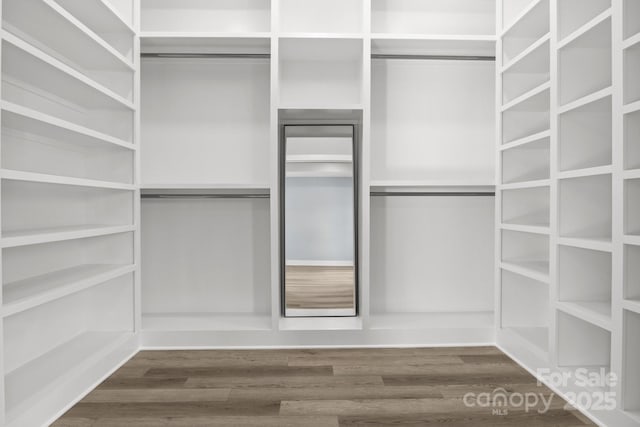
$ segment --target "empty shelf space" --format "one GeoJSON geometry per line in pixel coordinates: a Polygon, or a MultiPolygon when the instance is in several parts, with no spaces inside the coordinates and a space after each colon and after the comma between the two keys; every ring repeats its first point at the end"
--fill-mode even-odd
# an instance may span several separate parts
{"type": "Polygon", "coordinates": [[[550,94],[548,83],[545,84],[525,94],[503,107],[502,118],[502,143],[509,143],[547,131],[550,127],[550,94]]]}
{"type": "Polygon", "coordinates": [[[492,59],[495,55],[496,37],[491,35],[479,36],[449,35],[391,34],[374,33],[371,38],[371,49],[372,55],[396,55],[419,56],[423,55],[430,56],[471,56],[486,57],[480,59],[492,59]]]}
{"type": "Polygon", "coordinates": [[[79,292],[114,278],[130,273],[136,268],[132,265],[88,264],[52,272],[29,278],[3,284],[3,305],[2,310],[3,316],[10,316],[20,312],[68,295],[79,292]]]}
{"type": "Polygon", "coordinates": [[[102,332],[92,331],[83,333],[5,375],[5,385],[7,417],[10,420],[22,414],[47,393],[54,393],[59,386],[79,375],[97,363],[111,352],[117,350],[133,337],[133,333],[121,332],[102,332]]]}
{"type": "Polygon", "coordinates": [[[621,375],[622,383],[622,390],[624,394],[623,405],[623,409],[634,413],[640,416],[640,368],[637,362],[640,358],[640,340],[637,339],[640,335],[640,313],[625,310],[623,316],[624,325],[623,332],[623,343],[622,356],[624,363],[622,367],[623,371],[621,375]]]}
{"type": "Polygon", "coordinates": [[[612,233],[612,177],[608,174],[561,180],[559,184],[559,232],[562,237],[604,240],[610,240],[612,233]]]}
{"type": "Polygon", "coordinates": [[[503,329],[514,335],[531,348],[534,353],[544,360],[548,357],[549,339],[549,332],[548,327],[509,327],[503,329]]]}
{"type": "Polygon", "coordinates": [[[624,181],[624,202],[625,206],[624,225],[625,234],[630,235],[640,235],[640,178],[628,179],[624,181]]]}
{"type": "Polygon", "coordinates": [[[502,223],[508,224],[543,227],[549,227],[550,221],[550,187],[536,187],[523,189],[507,190],[502,190],[502,223]]]}
{"type": "Polygon", "coordinates": [[[363,0],[309,0],[302,2],[298,0],[279,0],[279,26],[278,30],[283,33],[361,33],[363,29],[364,4],[363,0]]]}
{"type": "Polygon", "coordinates": [[[564,105],[611,86],[612,82],[612,71],[611,66],[612,54],[611,13],[603,15],[596,20],[583,32],[577,33],[568,38],[558,51],[559,83],[559,99],[560,105],[564,105]]]}
{"type": "Polygon", "coordinates": [[[199,33],[187,32],[183,33],[167,32],[146,32],[141,34],[141,49],[143,53],[164,54],[187,54],[191,52],[198,54],[256,54],[269,55],[271,50],[271,37],[269,33],[257,33],[235,34],[231,35],[227,33],[199,33]]]}
{"type": "Polygon", "coordinates": [[[640,43],[636,43],[623,51],[624,61],[624,103],[629,104],[640,100],[640,78],[638,77],[640,74],[640,43]]]}
{"type": "MultiPolygon", "coordinates": [[[[495,33],[495,2],[490,0],[460,0],[438,1],[404,0],[371,0],[371,27],[373,33],[449,34],[472,35],[491,35],[495,33]]],[[[297,0],[289,0],[293,3],[297,0]]]]}
{"type": "Polygon", "coordinates": [[[626,39],[630,38],[636,35],[640,34],[640,3],[636,0],[623,0],[623,37],[626,39]]]}
{"type": "Polygon", "coordinates": [[[503,103],[508,103],[528,92],[548,82],[550,78],[550,35],[548,34],[539,40],[504,68],[502,72],[502,85],[503,103]]]}
{"type": "Polygon", "coordinates": [[[0,178],[9,181],[20,181],[36,183],[65,185],[81,187],[106,189],[125,190],[132,191],[136,189],[136,186],[131,184],[123,184],[119,183],[78,178],[56,175],[44,174],[6,169],[0,169],[0,178]]]}
{"type": "Polygon", "coordinates": [[[170,32],[211,32],[215,31],[232,34],[237,33],[267,32],[271,31],[271,2],[267,0],[248,0],[240,2],[236,0],[213,0],[209,1],[193,0],[182,0],[178,2],[170,0],[141,0],[141,28],[143,32],[151,31],[170,32]]]}
{"type": "Polygon", "coordinates": [[[515,184],[545,180],[549,180],[550,176],[550,135],[545,135],[540,138],[515,147],[502,150],[502,181],[503,185],[510,184],[515,184]]]}
{"type": "Polygon", "coordinates": [[[486,312],[445,312],[423,313],[372,313],[369,319],[369,329],[378,330],[399,330],[463,328],[475,329],[480,328],[491,329],[494,325],[494,316],[492,312],[488,311],[486,312]]]}
{"type": "Polygon", "coordinates": [[[521,232],[525,233],[529,233],[545,235],[550,235],[550,226],[530,225],[526,225],[506,223],[502,223],[500,226],[501,229],[505,230],[521,232]]]}
{"type": "Polygon", "coordinates": [[[142,329],[146,331],[249,331],[253,330],[260,331],[272,330],[271,314],[236,313],[143,313],[142,318],[142,329]]]}
{"type": "Polygon", "coordinates": [[[640,111],[636,111],[624,115],[624,166],[626,170],[636,169],[640,169],[640,111]]]}
{"type": "Polygon", "coordinates": [[[562,40],[584,27],[589,25],[589,23],[603,13],[608,11],[611,6],[611,0],[558,0],[558,40],[562,40]]]}
{"type": "Polygon", "coordinates": [[[610,93],[606,96],[559,115],[558,119],[559,137],[559,165],[560,171],[576,170],[611,165],[612,161],[612,99],[610,93]]]}
{"type": "Polygon", "coordinates": [[[501,262],[500,267],[504,270],[524,276],[543,283],[549,283],[549,262],[546,260],[505,260],[501,262]]]}
{"type": "Polygon", "coordinates": [[[129,232],[135,230],[135,227],[131,225],[115,226],[103,225],[84,225],[82,226],[66,226],[26,230],[4,232],[2,236],[2,247],[5,248],[45,243],[99,236],[129,232]]]}
{"type": "Polygon", "coordinates": [[[624,298],[629,300],[640,301],[640,246],[636,245],[624,244],[624,298]]]}
{"type": "Polygon", "coordinates": [[[523,11],[519,18],[503,31],[502,35],[503,49],[503,63],[508,64],[529,47],[550,31],[550,8],[548,0],[540,0],[532,2],[530,7],[523,11]]]}
{"type": "Polygon", "coordinates": [[[545,276],[548,281],[549,269],[549,236],[526,232],[504,229],[501,231],[502,249],[501,263],[505,264],[510,271],[516,269],[519,274],[527,270],[529,276],[535,275],[537,280],[542,282],[545,276]]]}
{"type": "Polygon", "coordinates": [[[571,315],[593,324],[603,329],[611,330],[612,326],[611,319],[611,302],[581,301],[568,301],[564,302],[558,302],[557,307],[564,312],[571,315]]]}
{"type": "Polygon", "coordinates": [[[624,299],[622,303],[623,309],[631,311],[640,315],[640,299],[624,299]]]}

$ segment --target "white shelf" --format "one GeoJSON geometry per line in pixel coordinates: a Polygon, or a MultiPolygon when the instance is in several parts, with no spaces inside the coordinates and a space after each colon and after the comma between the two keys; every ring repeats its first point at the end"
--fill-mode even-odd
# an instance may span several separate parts
{"type": "Polygon", "coordinates": [[[625,235],[623,240],[625,244],[640,246],[640,235],[625,235]]]}
{"type": "Polygon", "coordinates": [[[522,95],[549,81],[550,77],[550,34],[546,34],[503,68],[502,73],[502,83],[503,103],[507,103],[512,101],[522,95]]]}
{"type": "Polygon", "coordinates": [[[271,314],[255,314],[251,313],[241,314],[231,313],[227,314],[221,313],[143,313],[142,318],[142,329],[145,331],[264,331],[271,330],[271,314]]]}
{"type": "Polygon", "coordinates": [[[307,155],[286,155],[286,163],[353,163],[353,155],[341,155],[337,154],[335,155],[323,154],[311,154],[307,155]]]}
{"type": "Polygon", "coordinates": [[[611,86],[605,88],[589,94],[568,104],[565,105],[558,109],[558,114],[561,115],[581,108],[605,99],[611,97],[613,91],[611,86]]]}
{"type": "Polygon", "coordinates": [[[23,133],[34,134],[56,140],[80,145],[87,144],[99,144],[112,145],[132,150],[136,150],[137,146],[122,140],[94,130],[65,121],[29,108],[27,108],[4,100],[1,101],[2,115],[2,127],[14,130],[23,133]]]}
{"type": "Polygon", "coordinates": [[[286,40],[287,39],[292,40],[299,39],[301,40],[308,39],[345,40],[363,40],[363,33],[355,33],[311,32],[282,32],[278,34],[278,38],[282,40],[286,40]]]}
{"type": "MultiPolygon", "coordinates": [[[[624,115],[624,167],[628,170],[640,170],[640,110],[624,115]]],[[[637,103],[640,108],[640,102],[637,102],[637,103]]]]}
{"type": "Polygon", "coordinates": [[[134,265],[88,264],[57,271],[18,281],[3,284],[3,299],[2,316],[7,317],[52,301],[92,287],[136,270],[134,265]]]}
{"type": "Polygon", "coordinates": [[[57,0],[55,1],[72,14],[72,15],[99,34],[109,34],[128,33],[134,36],[135,32],[133,27],[129,25],[116,9],[110,3],[111,0],[57,0]]]}
{"type": "Polygon", "coordinates": [[[622,48],[625,50],[634,47],[639,43],[640,43],[640,33],[638,33],[633,36],[629,37],[628,39],[624,40],[622,48]]]}
{"type": "Polygon", "coordinates": [[[586,312],[580,308],[570,307],[575,310],[570,314],[562,310],[558,312],[557,321],[558,367],[603,367],[608,372],[611,362],[611,332],[591,322],[591,320],[597,320],[590,315],[594,312],[586,312]],[[573,313],[578,312],[581,316],[589,318],[587,322],[573,313]]]}
{"type": "Polygon", "coordinates": [[[628,115],[634,114],[640,112],[640,101],[637,101],[623,106],[623,114],[628,115]]]}
{"type": "Polygon", "coordinates": [[[547,185],[542,187],[538,187],[510,190],[502,189],[502,197],[501,216],[503,224],[510,224],[544,228],[546,232],[550,225],[550,189],[547,185]]]}
{"type": "Polygon", "coordinates": [[[514,224],[506,223],[502,223],[500,227],[501,229],[511,231],[544,235],[550,235],[550,226],[530,225],[514,224]]]}
{"type": "Polygon", "coordinates": [[[631,45],[623,51],[624,75],[624,92],[623,94],[624,104],[631,104],[640,101],[640,79],[637,78],[640,73],[640,33],[637,38],[639,42],[631,45]]]}
{"type": "Polygon", "coordinates": [[[599,327],[610,331],[612,327],[611,314],[611,302],[599,302],[579,301],[577,302],[557,302],[557,308],[568,314],[572,315],[587,322],[591,323],[599,327]]]}
{"type": "Polygon", "coordinates": [[[60,227],[22,231],[5,232],[2,237],[1,247],[6,248],[38,244],[61,241],[116,234],[135,231],[135,226],[129,225],[118,226],[98,225],[87,225],[83,226],[78,226],[60,227]]]}
{"type": "Polygon", "coordinates": [[[623,308],[626,310],[631,311],[639,315],[640,315],[640,300],[625,299],[624,301],[623,299],[623,308]]]}
{"type": "Polygon", "coordinates": [[[587,249],[605,252],[612,252],[612,243],[610,238],[604,237],[575,238],[573,237],[560,237],[558,240],[558,244],[571,247],[587,249]]]}
{"type": "Polygon", "coordinates": [[[541,359],[546,360],[548,356],[549,340],[549,332],[547,327],[510,327],[503,329],[506,331],[517,336],[517,339],[524,341],[525,345],[529,346],[533,353],[537,354],[541,359]]]}
{"type": "Polygon", "coordinates": [[[550,96],[549,83],[545,83],[539,87],[525,94],[502,107],[502,140],[503,144],[513,143],[514,144],[518,141],[538,135],[550,129],[550,96]]]}
{"type": "Polygon", "coordinates": [[[563,180],[568,179],[581,178],[603,176],[612,174],[612,165],[606,165],[604,166],[600,166],[574,170],[563,171],[558,174],[558,179],[563,180]]]}
{"type": "Polygon", "coordinates": [[[433,192],[491,192],[495,191],[495,185],[490,182],[475,182],[471,180],[459,181],[441,181],[435,180],[431,181],[399,180],[374,180],[370,182],[370,190],[377,192],[393,191],[394,192],[422,192],[426,191],[433,192]]]}
{"type": "MultiPolygon", "coordinates": [[[[300,331],[329,330],[333,331],[340,330],[361,330],[363,325],[361,317],[294,317],[284,318],[285,317],[279,319],[278,328],[281,331],[300,331]]],[[[346,310],[352,313],[352,310],[346,310]]],[[[294,310],[288,309],[289,312],[294,310]]]]}
{"type": "Polygon", "coordinates": [[[124,332],[89,332],[83,333],[34,360],[28,362],[19,368],[5,374],[5,394],[8,421],[22,414],[43,398],[46,394],[55,393],[58,387],[73,379],[97,363],[103,358],[126,343],[134,334],[124,332]]]}
{"type": "Polygon", "coordinates": [[[502,106],[502,111],[503,113],[511,109],[514,109],[519,106],[526,103],[528,107],[531,107],[537,110],[547,107],[548,109],[548,103],[546,103],[546,98],[538,96],[543,93],[547,93],[550,89],[551,83],[547,81],[544,83],[526,93],[525,93],[502,106]]]}
{"type": "Polygon", "coordinates": [[[0,178],[4,180],[19,181],[75,186],[93,188],[112,189],[119,190],[132,191],[137,188],[135,185],[93,180],[54,175],[36,173],[13,170],[0,169],[0,178]]]}
{"type": "Polygon", "coordinates": [[[630,412],[630,415],[634,417],[636,422],[640,424],[640,368],[637,362],[640,358],[640,340],[637,339],[640,335],[640,311],[623,311],[623,320],[624,328],[622,334],[623,343],[621,356],[625,362],[622,364],[622,372],[620,376],[622,380],[623,404],[623,409],[630,412]]]}
{"type": "Polygon", "coordinates": [[[83,74],[5,31],[2,31],[3,51],[4,58],[2,66],[3,74],[3,80],[9,79],[12,83],[34,87],[58,97],[75,103],[89,109],[109,109],[133,111],[136,107],[128,100],[88,78],[83,74]]]}
{"type": "Polygon", "coordinates": [[[506,190],[527,189],[533,188],[550,187],[551,183],[550,179],[539,179],[541,180],[527,181],[505,184],[500,185],[501,190],[506,190]]]}
{"type": "Polygon", "coordinates": [[[539,0],[532,2],[530,6],[523,11],[515,21],[502,32],[503,50],[503,63],[507,64],[517,57],[529,47],[550,31],[550,11],[549,0],[539,0]]]}
{"type": "Polygon", "coordinates": [[[559,85],[559,101],[562,106],[611,86],[612,82],[612,71],[611,67],[612,53],[611,14],[609,10],[565,39],[558,47],[559,85]]]}
{"type": "Polygon", "coordinates": [[[503,260],[500,265],[501,269],[509,271],[540,282],[548,284],[550,279],[549,272],[549,262],[545,260],[541,261],[533,261],[529,260],[525,261],[517,260],[518,261],[503,260]]]}
{"type": "Polygon", "coordinates": [[[604,22],[610,20],[612,13],[610,8],[603,11],[584,24],[568,35],[563,39],[558,42],[557,49],[560,50],[564,48],[564,47],[573,43],[581,38],[604,22]]]}
{"type": "Polygon", "coordinates": [[[633,37],[640,34],[640,19],[638,18],[640,15],[640,6],[637,0],[623,0],[623,37],[626,39],[633,37]]]}
{"type": "Polygon", "coordinates": [[[636,236],[636,244],[631,244],[625,239],[623,250],[623,272],[624,278],[623,291],[624,303],[628,302],[631,304],[636,304],[636,308],[640,302],[640,236],[636,236]]]}
{"type": "Polygon", "coordinates": [[[280,0],[278,14],[279,31],[284,33],[291,32],[299,32],[338,33],[361,32],[363,28],[363,12],[364,2],[360,0],[309,0],[302,2],[295,0],[280,0]]]}
{"type": "Polygon", "coordinates": [[[143,32],[140,37],[142,53],[215,53],[244,54],[269,54],[271,49],[271,34],[266,32],[262,33],[238,33],[232,34],[226,33],[204,32],[199,33],[193,32],[143,32]]]}
{"type": "Polygon", "coordinates": [[[433,313],[374,313],[370,316],[368,328],[374,330],[399,330],[463,328],[475,329],[478,328],[493,328],[494,324],[494,316],[492,312],[435,312],[433,313]]]}
{"type": "Polygon", "coordinates": [[[502,167],[502,186],[507,185],[543,182],[550,179],[550,136],[547,134],[541,138],[530,141],[524,144],[519,144],[506,149],[501,149],[502,167]]]}
{"type": "Polygon", "coordinates": [[[578,2],[571,0],[558,0],[558,40],[562,40],[586,27],[590,27],[589,24],[594,18],[598,18],[603,14],[610,13],[611,0],[581,0],[578,2]]]}
{"type": "Polygon", "coordinates": [[[222,190],[257,190],[259,191],[270,190],[270,184],[266,183],[146,183],[141,185],[141,190],[222,190]]]}
{"type": "Polygon", "coordinates": [[[551,33],[547,33],[528,47],[509,62],[503,65],[501,72],[503,75],[509,72],[518,73],[525,73],[526,71],[543,72],[549,75],[549,57],[550,55],[549,44],[551,37],[551,33]]]}
{"type": "Polygon", "coordinates": [[[430,55],[455,56],[459,55],[472,56],[486,56],[491,57],[495,56],[496,37],[488,35],[484,36],[449,35],[441,35],[435,34],[431,35],[413,34],[385,34],[375,33],[371,35],[371,52],[375,55],[430,55]]]}
{"type": "Polygon", "coordinates": [[[628,179],[624,181],[624,210],[625,214],[624,219],[624,232],[628,235],[640,235],[640,178],[635,179],[628,179]]]}
{"type": "Polygon", "coordinates": [[[537,142],[544,139],[546,140],[550,139],[550,134],[551,136],[550,130],[545,130],[538,133],[526,136],[508,143],[504,143],[500,146],[500,150],[505,151],[503,150],[508,150],[522,146],[524,146],[528,144],[537,142]]]}

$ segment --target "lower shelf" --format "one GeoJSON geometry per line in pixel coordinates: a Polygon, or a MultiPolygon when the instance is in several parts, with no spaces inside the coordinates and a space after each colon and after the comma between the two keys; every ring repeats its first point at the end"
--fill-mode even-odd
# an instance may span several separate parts
{"type": "Polygon", "coordinates": [[[142,315],[142,329],[148,331],[250,331],[254,330],[259,331],[272,330],[271,317],[269,314],[257,314],[249,313],[245,314],[207,313],[151,313],[142,315]]]}
{"type": "Polygon", "coordinates": [[[572,315],[580,319],[588,322],[607,330],[611,330],[612,326],[611,321],[611,302],[587,301],[572,301],[570,302],[558,302],[557,307],[564,312],[572,315]]]}
{"type": "Polygon", "coordinates": [[[370,318],[369,329],[381,329],[398,330],[417,329],[460,328],[494,328],[494,316],[493,312],[442,312],[440,313],[388,313],[372,314],[370,318]]]}
{"type": "Polygon", "coordinates": [[[535,349],[537,354],[547,354],[548,350],[549,332],[547,327],[513,327],[509,328],[504,328],[517,336],[535,349]]]}
{"type": "Polygon", "coordinates": [[[101,359],[124,344],[128,340],[133,337],[133,333],[121,332],[86,332],[59,346],[34,360],[28,362],[5,375],[5,396],[8,422],[21,415],[46,395],[53,393],[64,383],[77,375],[81,375],[83,371],[90,368],[101,359]]]}

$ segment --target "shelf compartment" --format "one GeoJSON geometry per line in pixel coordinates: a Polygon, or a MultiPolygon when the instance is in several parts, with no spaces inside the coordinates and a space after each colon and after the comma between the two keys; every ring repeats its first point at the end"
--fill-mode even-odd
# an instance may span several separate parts
{"type": "Polygon", "coordinates": [[[491,0],[431,0],[427,1],[417,0],[372,0],[371,25],[373,33],[403,33],[424,34],[491,35],[495,33],[495,2],[491,0]]]}
{"type": "Polygon", "coordinates": [[[513,60],[511,64],[504,68],[502,74],[502,81],[503,105],[509,102],[549,81],[550,77],[550,35],[547,34],[522,53],[522,54],[513,60]]]}
{"type": "MultiPolygon", "coordinates": [[[[547,87],[541,91],[534,94],[514,104],[512,100],[512,105],[502,112],[502,143],[509,143],[550,129],[550,92],[547,87]]],[[[535,90],[528,93],[532,94],[535,90]]]]}
{"type": "Polygon", "coordinates": [[[549,236],[518,231],[506,230],[501,230],[502,247],[501,262],[514,268],[508,268],[510,271],[520,273],[520,271],[514,271],[515,267],[521,270],[526,269],[531,273],[525,275],[528,277],[536,276],[536,280],[543,282],[542,277],[548,277],[549,273],[549,236]]]}
{"type": "Polygon", "coordinates": [[[123,184],[104,181],[90,180],[57,175],[53,175],[19,171],[8,169],[0,169],[0,176],[3,180],[8,181],[63,185],[88,188],[122,190],[134,191],[136,186],[129,184],[123,184]]]}
{"type": "Polygon", "coordinates": [[[534,1],[531,5],[521,17],[503,32],[502,38],[503,46],[503,56],[502,60],[503,64],[508,64],[520,54],[550,31],[550,9],[549,0],[542,0],[540,1],[534,1]]]}
{"type": "Polygon", "coordinates": [[[622,399],[623,405],[623,410],[635,413],[640,413],[640,367],[637,362],[640,358],[640,340],[637,339],[640,335],[640,314],[625,310],[623,316],[624,327],[623,336],[624,341],[623,346],[623,360],[622,387],[623,395],[622,399]]]}
{"type": "Polygon", "coordinates": [[[513,273],[523,276],[542,283],[548,284],[550,279],[549,274],[549,261],[519,261],[517,262],[502,262],[500,265],[501,269],[513,273]]]}
{"type": "Polygon", "coordinates": [[[611,86],[612,82],[612,42],[611,19],[610,13],[598,21],[594,26],[570,39],[558,49],[559,83],[559,105],[564,105],[588,95],[611,86]]]}
{"type": "Polygon", "coordinates": [[[566,368],[583,368],[593,371],[597,371],[603,368],[607,374],[610,370],[611,360],[611,333],[605,329],[559,310],[557,317],[557,325],[558,335],[557,339],[558,347],[558,366],[566,368]]]}
{"type": "Polygon", "coordinates": [[[55,1],[114,48],[124,57],[129,61],[133,63],[133,38],[135,34],[133,27],[126,22],[125,19],[116,8],[110,4],[110,0],[57,0],[55,1]]]}
{"type": "Polygon", "coordinates": [[[272,320],[270,314],[202,313],[144,313],[142,319],[142,329],[145,331],[267,331],[272,329],[272,320]]]}
{"type": "Polygon", "coordinates": [[[447,182],[462,185],[494,184],[495,174],[495,113],[495,68],[493,63],[482,61],[447,61],[383,60],[372,60],[371,137],[371,180],[379,182],[404,182],[410,185],[430,184],[444,186],[447,182]],[[463,127],[455,125],[461,120],[467,124],[463,127]]]}
{"type": "Polygon", "coordinates": [[[558,281],[559,285],[558,296],[559,301],[568,303],[567,307],[574,307],[573,315],[579,310],[591,314],[591,318],[601,320],[597,324],[602,327],[611,321],[612,279],[612,257],[611,253],[578,248],[560,245],[558,251],[559,255],[558,268],[559,273],[558,281]]]}
{"type": "MultiPolygon", "coordinates": [[[[205,313],[211,316],[237,316],[254,319],[271,316],[270,255],[270,240],[269,199],[191,199],[143,199],[141,208],[142,222],[146,225],[141,229],[142,261],[142,308],[143,318],[151,319],[145,327],[177,330],[196,323],[195,316],[205,313]]],[[[212,320],[206,322],[216,330],[212,320]]],[[[241,322],[235,322],[236,327],[241,327],[241,322]]]]}
{"type": "Polygon", "coordinates": [[[268,59],[183,59],[149,58],[142,61],[141,101],[144,155],[141,160],[142,183],[179,183],[188,187],[205,183],[231,184],[242,183],[269,183],[269,166],[265,159],[269,158],[270,63],[268,59]]]}
{"type": "Polygon", "coordinates": [[[308,108],[320,107],[331,105],[335,108],[362,103],[363,40],[357,39],[327,39],[283,38],[279,39],[280,96],[281,108],[298,105],[308,108]]]}
{"type": "Polygon", "coordinates": [[[65,382],[76,380],[75,375],[80,375],[108,352],[133,334],[133,275],[129,274],[109,281],[95,287],[8,317],[4,318],[4,366],[7,418],[11,419],[24,413],[46,395],[52,393],[65,382]]]}
{"type": "Polygon", "coordinates": [[[625,235],[640,235],[640,178],[636,179],[627,179],[624,183],[625,190],[624,194],[625,204],[624,217],[625,235]]]}
{"type": "Polygon", "coordinates": [[[640,111],[635,112],[624,115],[624,155],[625,169],[629,170],[632,169],[640,169],[640,111]]]}
{"type": "Polygon", "coordinates": [[[362,0],[279,0],[279,32],[284,33],[363,33],[363,19],[364,13],[362,0]]]}
{"type": "Polygon", "coordinates": [[[2,240],[2,248],[7,248],[70,240],[101,236],[111,235],[129,232],[135,230],[135,226],[115,226],[93,225],[81,226],[57,227],[15,232],[4,233],[2,240]]]}
{"type": "Polygon", "coordinates": [[[558,119],[559,135],[559,165],[560,171],[566,171],[611,165],[612,161],[612,99],[610,95],[595,101],[561,114],[558,119]]]}
{"type": "Polygon", "coordinates": [[[550,187],[535,187],[534,188],[507,190],[502,190],[502,223],[507,224],[543,227],[549,227],[550,221],[550,187]]]}
{"type": "Polygon", "coordinates": [[[182,0],[178,2],[174,0],[141,0],[141,29],[144,33],[148,31],[171,32],[209,32],[238,33],[269,32],[271,28],[271,5],[269,0],[182,0]]]}
{"type": "Polygon", "coordinates": [[[78,227],[82,229],[86,227],[96,228],[91,224],[101,224],[101,226],[127,226],[133,224],[133,204],[134,192],[125,190],[102,189],[56,184],[22,181],[2,180],[2,227],[3,237],[30,236],[40,234],[39,230],[72,227],[78,227]]]}
{"type": "Polygon", "coordinates": [[[513,184],[531,181],[546,180],[550,179],[550,136],[547,135],[522,145],[507,149],[502,151],[502,184],[513,184]]]}
{"type": "Polygon", "coordinates": [[[566,37],[580,29],[602,13],[608,10],[611,6],[611,0],[558,0],[558,40],[562,41],[566,37]]]}
{"type": "Polygon", "coordinates": [[[550,310],[549,291],[549,285],[518,274],[502,270],[501,275],[501,328],[509,330],[517,334],[541,353],[548,353],[548,322],[550,310]]]}
{"type": "Polygon", "coordinates": [[[251,33],[230,35],[226,33],[183,33],[161,32],[147,32],[141,34],[141,53],[178,54],[192,53],[203,54],[270,54],[271,48],[271,37],[269,33],[251,33]]]}
{"type": "Polygon", "coordinates": [[[625,39],[632,37],[640,33],[640,19],[638,18],[640,15],[640,3],[636,0],[623,0],[623,15],[624,19],[623,26],[623,34],[625,39]]]}
{"type": "Polygon", "coordinates": [[[629,104],[640,100],[640,78],[638,77],[640,74],[640,43],[636,43],[636,44],[628,48],[623,51],[624,61],[624,103],[629,104]]]}
{"type": "Polygon", "coordinates": [[[396,34],[374,33],[371,39],[371,47],[372,55],[413,55],[472,56],[487,57],[491,58],[495,56],[496,42],[496,36],[485,36],[434,35],[406,34],[396,34]]]}
{"type": "MultiPolygon", "coordinates": [[[[127,39],[118,43],[123,52],[118,51],[79,20],[67,11],[64,6],[52,0],[6,0],[3,5],[3,28],[78,71],[114,91],[125,99],[132,100],[133,94],[133,79],[134,71],[132,54],[134,37],[133,33],[127,33],[127,39]],[[127,43],[129,47],[124,49],[120,46],[127,43]],[[34,19],[37,15],[41,19],[34,19]]],[[[101,3],[101,0],[73,1],[70,3],[89,4],[101,3]]],[[[99,19],[95,17],[92,21],[99,19]]]]}
{"type": "Polygon", "coordinates": [[[597,240],[611,241],[612,231],[612,178],[610,174],[560,180],[559,186],[559,236],[597,240]]]}
{"type": "Polygon", "coordinates": [[[624,297],[629,300],[640,301],[640,246],[627,244],[624,247],[624,297]]]}
{"type": "Polygon", "coordinates": [[[132,141],[133,127],[133,105],[127,101],[93,82],[71,68],[11,35],[5,32],[2,41],[2,88],[3,100],[91,129],[128,142],[132,141]]]}
{"type": "Polygon", "coordinates": [[[421,313],[426,316],[440,312],[449,313],[472,313],[492,311],[494,306],[492,298],[493,276],[492,265],[493,251],[482,250],[493,246],[495,237],[493,231],[495,202],[492,197],[436,196],[431,197],[406,196],[402,197],[371,197],[371,316],[401,316],[421,313]],[[459,269],[459,262],[464,262],[468,269],[459,269]],[[469,297],[460,300],[461,293],[469,297]],[[428,282],[439,286],[425,286],[428,282]],[[435,243],[445,241],[445,245],[435,243]]]}

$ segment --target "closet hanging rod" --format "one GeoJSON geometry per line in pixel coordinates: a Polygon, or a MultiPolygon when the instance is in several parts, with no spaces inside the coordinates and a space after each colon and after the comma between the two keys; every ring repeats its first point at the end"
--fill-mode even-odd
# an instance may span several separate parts
{"type": "Polygon", "coordinates": [[[429,55],[407,54],[371,54],[371,59],[396,59],[419,60],[444,60],[467,61],[495,61],[497,57],[493,56],[464,55],[429,55]]]}
{"type": "Polygon", "coordinates": [[[371,197],[385,197],[389,196],[393,197],[404,196],[420,196],[427,197],[431,196],[436,197],[440,196],[451,197],[457,196],[462,197],[494,197],[496,192],[427,192],[393,192],[395,191],[383,192],[373,191],[369,193],[371,197]]]}
{"type": "Polygon", "coordinates": [[[268,194],[142,194],[140,198],[147,199],[240,199],[244,198],[251,199],[268,198],[271,196],[268,194]]]}
{"type": "Polygon", "coordinates": [[[269,59],[271,55],[267,53],[266,54],[258,53],[158,53],[149,52],[140,54],[142,58],[158,58],[181,59],[215,58],[236,59],[249,59],[253,58],[264,59],[269,59]]]}

